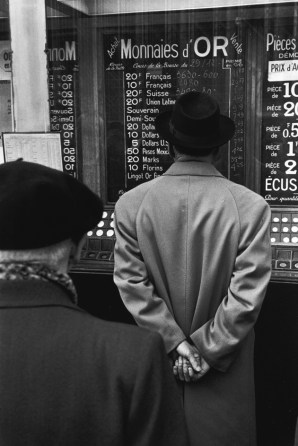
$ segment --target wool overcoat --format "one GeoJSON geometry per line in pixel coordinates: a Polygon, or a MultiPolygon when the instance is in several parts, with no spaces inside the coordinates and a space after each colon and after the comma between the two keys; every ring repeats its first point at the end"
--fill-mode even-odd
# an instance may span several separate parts
{"type": "Polygon", "coordinates": [[[176,386],[162,340],[159,336],[133,326],[103,321],[90,315],[72,303],[64,290],[58,285],[37,280],[0,281],[0,446],[141,446],[164,445],[187,446],[185,422],[176,386]]]}
{"type": "Polygon", "coordinates": [[[115,225],[116,235],[114,279],[125,304],[134,317],[138,325],[159,332],[162,336],[169,353],[188,335],[212,368],[200,381],[183,385],[184,407],[192,446],[250,446],[255,444],[255,421],[253,359],[254,335],[253,328],[259,313],[271,272],[271,254],[269,230],[270,222],[270,208],[262,197],[244,187],[231,182],[222,176],[212,164],[195,161],[186,157],[175,162],[164,175],[141,185],[124,194],[117,202],[115,210],[115,225]]]}

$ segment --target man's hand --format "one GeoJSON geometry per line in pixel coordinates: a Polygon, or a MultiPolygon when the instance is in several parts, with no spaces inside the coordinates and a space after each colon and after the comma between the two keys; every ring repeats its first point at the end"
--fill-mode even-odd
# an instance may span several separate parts
{"type": "Polygon", "coordinates": [[[199,353],[196,347],[190,344],[186,341],[183,341],[176,349],[177,354],[179,355],[174,364],[173,369],[173,374],[177,377],[182,381],[188,382],[192,382],[196,381],[200,379],[209,371],[210,367],[203,357],[199,353]]]}
{"type": "Polygon", "coordinates": [[[176,348],[176,351],[178,355],[187,360],[188,360],[191,366],[195,372],[200,372],[201,370],[200,360],[200,356],[199,352],[196,347],[185,340],[186,341],[182,341],[176,348]]]}

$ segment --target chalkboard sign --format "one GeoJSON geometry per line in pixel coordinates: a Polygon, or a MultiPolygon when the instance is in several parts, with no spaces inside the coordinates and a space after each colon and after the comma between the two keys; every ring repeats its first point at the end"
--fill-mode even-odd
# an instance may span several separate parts
{"type": "Polygon", "coordinates": [[[69,35],[56,33],[49,38],[50,45],[48,50],[49,68],[49,85],[50,113],[51,131],[57,132],[61,132],[62,144],[62,150],[63,170],[68,173],[76,177],[77,173],[78,156],[77,151],[77,127],[78,105],[78,95],[79,91],[76,86],[78,70],[77,53],[77,44],[75,36],[71,33],[69,35]]]}
{"type": "Polygon", "coordinates": [[[297,166],[298,156],[298,33],[288,20],[287,26],[268,30],[265,36],[265,64],[263,90],[262,153],[261,193],[270,205],[283,206],[298,206],[298,170],[297,166]]]}
{"type": "Polygon", "coordinates": [[[217,167],[226,176],[238,183],[245,184],[244,111],[244,45],[242,37],[242,31],[239,26],[227,24],[218,25],[216,29],[212,25],[196,26],[192,31],[176,28],[166,32],[166,27],[154,26],[147,33],[125,30],[104,36],[105,85],[107,153],[107,179],[108,201],[113,202],[124,192],[144,182],[163,174],[171,164],[172,160],[169,155],[167,142],[159,138],[154,126],[155,117],[160,111],[173,106],[177,97],[185,92],[193,90],[207,92],[215,96],[220,104],[221,112],[233,118],[237,127],[234,139],[222,149],[222,156],[217,167]]]}

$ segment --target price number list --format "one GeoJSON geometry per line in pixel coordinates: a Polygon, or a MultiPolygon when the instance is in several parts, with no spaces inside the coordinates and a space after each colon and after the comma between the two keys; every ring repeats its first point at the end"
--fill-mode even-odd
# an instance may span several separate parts
{"type": "Polygon", "coordinates": [[[244,124],[244,100],[245,72],[242,59],[236,60],[228,60],[225,65],[225,68],[231,69],[231,87],[232,91],[230,95],[231,104],[230,109],[230,116],[233,120],[235,124],[235,133],[230,142],[229,169],[229,179],[237,183],[245,184],[245,157],[244,124]]]}
{"type": "Polygon", "coordinates": [[[77,177],[76,135],[75,122],[74,85],[74,74],[64,66],[64,70],[56,70],[55,64],[50,71],[49,80],[50,111],[51,131],[61,132],[62,150],[63,170],[68,173],[77,177]]]}
{"type": "Polygon", "coordinates": [[[298,204],[298,171],[297,167],[298,159],[298,81],[284,82],[267,83],[264,88],[263,119],[262,177],[262,194],[270,205],[283,205],[294,206],[298,204]]]}
{"type": "Polygon", "coordinates": [[[152,179],[163,174],[170,164],[167,142],[159,138],[154,125],[155,116],[165,107],[173,106],[177,96],[190,91],[200,91],[217,96],[226,109],[225,113],[230,113],[235,123],[235,135],[230,144],[226,175],[233,181],[244,184],[245,179],[244,134],[244,68],[241,59],[224,61],[213,59],[194,59],[189,61],[186,68],[182,65],[177,68],[169,69],[165,72],[152,69],[130,71],[124,72],[125,98],[126,161],[126,187],[130,189],[138,184],[152,179]],[[224,90],[220,87],[224,85],[224,90]]]}
{"type": "Polygon", "coordinates": [[[173,105],[174,101],[170,96],[173,85],[172,78],[172,74],[158,74],[153,71],[147,71],[143,70],[138,72],[131,71],[124,73],[125,91],[125,116],[126,138],[126,187],[129,189],[140,183],[153,179],[163,174],[170,164],[170,160],[167,142],[159,137],[154,124],[155,118],[160,111],[162,106],[173,105]]]}
{"type": "Polygon", "coordinates": [[[213,95],[218,98],[222,106],[226,110],[221,109],[225,114],[229,114],[234,121],[235,125],[235,134],[229,145],[228,159],[225,166],[219,166],[220,170],[231,180],[238,183],[245,184],[245,160],[244,137],[244,68],[242,59],[230,59],[226,60],[218,59],[191,59],[187,69],[183,68],[177,71],[177,95],[190,91],[201,91],[213,95]]]}

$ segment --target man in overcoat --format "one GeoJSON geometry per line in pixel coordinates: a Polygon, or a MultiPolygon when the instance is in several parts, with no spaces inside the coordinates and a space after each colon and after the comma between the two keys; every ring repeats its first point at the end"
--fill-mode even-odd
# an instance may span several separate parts
{"type": "Polygon", "coordinates": [[[162,335],[169,356],[173,358],[173,371],[182,387],[184,408],[192,446],[254,446],[255,441],[254,373],[253,366],[254,333],[253,328],[259,313],[271,273],[271,256],[269,232],[270,209],[263,198],[245,187],[229,181],[214,166],[214,159],[220,147],[233,137],[235,125],[230,118],[221,114],[217,101],[209,95],[198,92],[190,92],[179,97],[172,109],[159,114],[156,120],[156,127],[161,137],[169,142],[176,161],[164,174],[125,193],[115,205],[115,227],[116,235],[114,279],[126,306],[139,326],[158,332],[162,335]]]}
{"type": "Polygon", "coordinates": [[[136,327],[103,321],[90,315],[78,307],[76,291],[68,273],[71,258],[78,258],[85,233],[96,226],[102,215],[102,204],[100,199],[84,185],[69,175],[40,165],[17,160],[0,166],[0,445],[4,446],[141,446],[164,445],[187,446],[186,430],[176,384],[160,335],[136,327]]]}

